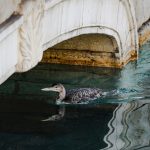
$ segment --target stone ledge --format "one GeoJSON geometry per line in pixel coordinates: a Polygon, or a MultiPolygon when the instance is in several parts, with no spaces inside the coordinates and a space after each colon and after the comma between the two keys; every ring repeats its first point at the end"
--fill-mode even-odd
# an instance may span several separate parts
{"type": "Polygon", "coordinates": [[[21,0],[0,0],[0,24],[2,24],[4,22],[17,11],[18,7],[18,6],[21,2],[21,0]]]}
{"type": "Polygon", "coordinates": [[[10,18],[1,24],[0,25],[0,41],[1,41],[10,34],[18,28],[23,22],[22,16],[18,15],[12,15],[10,18]]]}
{"type": "Polygon", "coordinates": [[[60,50],[50,49],[46,51],[45,50],[43,57],[42,62],[47,63],[53,63],[64,64],[79,65],[92,66],[109,67],[121,68],[122,66],[119,59],[117,59],[116,55],[115,57],[115,53],[108,52],[98,52],[82,50],[60,50]]]}

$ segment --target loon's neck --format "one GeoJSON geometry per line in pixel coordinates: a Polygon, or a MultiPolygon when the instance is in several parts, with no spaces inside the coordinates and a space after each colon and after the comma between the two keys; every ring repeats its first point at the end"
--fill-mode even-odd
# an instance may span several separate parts
{"type": "Polygon", "coordinates": [[[65,99],[66,95],[66,91],[64,87],[62,87],[61,91],[59,93],[59,99],[57,100],[61,101],[65,99]]]}

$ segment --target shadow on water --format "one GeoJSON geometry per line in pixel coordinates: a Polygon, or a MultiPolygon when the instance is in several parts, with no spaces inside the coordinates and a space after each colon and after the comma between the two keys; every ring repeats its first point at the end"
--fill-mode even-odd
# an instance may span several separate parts
{"type": "Polygon", "coordinates": [[[12,76],[4,83],[0,87],[0,149],[5,150],[67,150],[96,150],[101,149],[106,150],[149,150],[150,148],[150,98],[150,60],[149,62],[150,54],[150,44],[149,42],[141,48],[139,60],[130,63],[121,70],[117,69],[89,67],[49,64],[40,64],[29,72],[20,74],[15,74],[12,76]],[[55,104],[55,100],[58,94],[51,92],[42,92],[41,88],[50,86],[54,83],[61,83],[68,89],[82,87],[94,87],[101,88],[106,91],[117,90],[120,94],[111,97],[107,97],[96,100],[94,103],[86,105],[66,105],[66,115],[62,120],[54,122],[42,122],[41,120],[46,118],[51,115],[57,113],[59,107],[55,104]]]}

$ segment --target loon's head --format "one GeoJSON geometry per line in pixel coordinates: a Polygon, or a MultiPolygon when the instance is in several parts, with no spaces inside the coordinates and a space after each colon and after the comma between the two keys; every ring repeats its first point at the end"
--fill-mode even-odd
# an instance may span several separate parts
{"type": "Polygon", "coordinates": [[[64,90],[64,86],[61,84],[54,84],[50,87],[41,89],[41,90],[46,91],[50,91],[59,92],[59,93],[63,91],[64,90]]]}
{"type": "Polygon", "coordinates": [[[63,85],[61,84],[54,84],[50,87],[41,89],[41,90],[46,91],[51,91],[58,92],[59,93],[59,97],[56,102],[58,103],[64,99],[65,99],[66,93],[66,91],[63,85]]]}

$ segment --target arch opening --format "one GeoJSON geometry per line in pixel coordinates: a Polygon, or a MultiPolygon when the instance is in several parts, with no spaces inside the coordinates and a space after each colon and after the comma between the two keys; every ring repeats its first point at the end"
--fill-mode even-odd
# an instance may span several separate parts
{"type": "Polygon", "coordinates": [[[91,66],[108,67],[115,67],[119,68],[122,67],[120,63],[120,57],[118,45],[116,40],[114,37],[103,34],[97,34],[93,33],[91,34],[84,34],[77,36],[71,38],[63,41],[49,48],[45,51],[44,52],[42,62],[47,63],[57,63],[62,64],[81,65],[91,66]]]}

